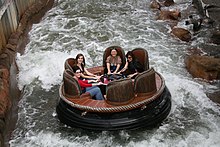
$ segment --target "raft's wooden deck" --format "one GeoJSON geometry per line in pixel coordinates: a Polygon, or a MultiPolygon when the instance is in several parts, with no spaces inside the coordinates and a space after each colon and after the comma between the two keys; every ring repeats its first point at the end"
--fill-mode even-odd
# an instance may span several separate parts
{"type": "MultiPolygon", "coordinates": [[[[87,107],[100,108],[113,108],[119,106],[109,104],[105,101],[107,100],[95,100],[90,98],[92,97],[87,96],[86,97],[78,98],[65,97],[67,100],[75,104],[77,104],[85,107],[89,106],[87,107]]],[[[156,80],[157,92],[155,92],[155,94],[148,95],[142,96],[135,96],[134,99],[130,100],[129,103],[123,105],[137,104],[135,103],[137,103],[145,100],[150,98],[156,94],[161,88],[164,81],[161,78],[157,73],[156,75],[156,80]]]]}

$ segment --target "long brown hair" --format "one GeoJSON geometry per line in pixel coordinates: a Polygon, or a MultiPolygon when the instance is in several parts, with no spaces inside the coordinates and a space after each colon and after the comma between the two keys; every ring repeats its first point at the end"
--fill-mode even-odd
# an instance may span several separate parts
{"type": "Polygon", "coordinates": [[[79,53],[78,55],[77,53],[76,60],[78,64],[78,60],[82,55],[83,59],[83,63],[82,67],[84,68],[86,64],[85,63],[85,58],[83,54],[79,53]]]}
{"type": "Polygon", "coordinates": [[[133,55],[132,51],[128,51],[126,55],[126,58],[128,58],[129,54],[132,58],[132,61],[136,60],[134,54],[133,55]]]}

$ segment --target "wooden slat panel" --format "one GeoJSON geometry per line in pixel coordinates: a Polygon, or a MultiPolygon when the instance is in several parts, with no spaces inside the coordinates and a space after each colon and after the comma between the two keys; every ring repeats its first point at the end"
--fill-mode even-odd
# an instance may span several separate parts
{"type": "Polygon", "coordinates": [[[108,105],[107,103],[104,102],[106,101],[98,100],[95,106],[96,107],[105,108],[106,107],[106,103],[108,105]]]}
{"type": "Polygon", "coordinates": [[[0,19],[1,19],[8,7],[9,3],[7,2],[8,3],[4,2],[2,6],[1,8],[0,6],[0,19]]]}
{"type": "MultiPolygon", "coordinates": [[[[11,13],[10,8],[8,8],[5,14],[7,18],[7,23],[6,21],[7,25],[7,29],[8,29],[10,33],[15,31],[16,28],[14,28],[13,21],[12,16],[11,18],[11,13]]],[[[10,35],[10,34],[9,33],[9,35],[10,35]]]]}
{"type": "Polygon", "coordinates": [[[5,39],[8,40],[11,33],[10,24],[9,23],[9,19],[7,13],[4,13],[3,17],[2,15],[2,21],[1,19],[2,23],[2,25],[4,36],[5,34],[5,39]]]}
{"type": "Polygon", "coordinates": [[[7,12],[9,17],[10,23],[10,24],[12,28],[11,28],[13,32],[17,29],[18,23],[18,17],[17,13],[18,13],[16,9],[16,7],[14,1],[12,1],[9,6],[9,8],[7,12]]]}
{"type": "Polygon", "coordinates": [[[26,0],[15,0],[15,2],[18,12],[19,20],[20,20],[27,7],[27,3],[26,0]]]}
{"type": "Polygon", "coordinates": [[[86,104],[92,107],[93,105],[93,107],[97,107],[98,104],[100,100],[94,100],[90,101],[90,103],[86,104]]]}
{"type": "Polygon", "coordinates": [[[33,5],[38,0],[0,0],[0,53],[1,53],[3,48],[6,44],[11,34],[12,33],[16,31],[17,27],[22,16],[29,6],[33,5]]]}
{"type": "Polygon", "coordinates": [[[88,99],[84,100],[80,99],[82,100],[77,104],[89,106],[86,104],[90,104],[92,102],[90,101],[94,101],[92,99],[88,99]]]}

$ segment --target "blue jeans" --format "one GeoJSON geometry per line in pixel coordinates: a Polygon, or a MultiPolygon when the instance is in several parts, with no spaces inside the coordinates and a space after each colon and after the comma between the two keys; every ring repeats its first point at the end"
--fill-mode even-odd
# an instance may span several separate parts
{"type": "Polygon", "coordinates": [[[93,87],[88,87],[86,88],[86,92],[89,92],[93,98],[94,95],[95,97],[95,99],[98,100],[104,100],[104,98],[99,87],[97,86],[91,86],[93,87]]]}
{"type": "Polygon", "coordinates": [[[112,73],[116,70],[117,66],[111,65],[110,68],[110,70],[112,73]]]}

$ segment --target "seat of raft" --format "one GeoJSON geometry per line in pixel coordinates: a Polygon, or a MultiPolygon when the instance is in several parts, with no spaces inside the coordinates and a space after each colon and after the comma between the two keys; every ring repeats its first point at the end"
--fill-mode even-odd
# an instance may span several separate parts
{"type": "Polygon", "coordinates": [[[162,86],[163,84],[160,75],[155,72],[153,68],[152,68],[139,74],[134,80],[128,79],[119,80],[113,81],[108,84],[106,89],[107,93],[106,96],[106,100],[93,100],[89,93],[82,93],[82,92],[77,80],[73,78],[73,72],[69,70],[68,69],[64,71],[63,80],[64,81],[61,91],[62,89],[62,93],[64,96],[66,101],[73,106],[86,111],[103,112],[117,112],[122,110],[123,109],[130,110],[128,109],[133,109],[134,107],[138,107],[139,103],[147,100],[148,99],[153,97],[162,86]],[[126,84],[128,85],[126,85],[129,89],[129,95],[127,95],[127,92],[120,92],[120,90],[124,90],[124,91],[128,88],[124,88],[126,87],[120,85],[119,82],[126,84]],[[121,93],[116,97],[115,98],[116,95],[113,91],[115,88],[119,91],[115,93],[121,93]],[[147,88],[139,88],[142,87],[144,86],[147,88]],[[131,90],[132,86],[135,89],[131,90]],[[106,107],[109,110],[105,110],[106,107]],[[127,96],[122,96],[125,95],[127,96]]]}

